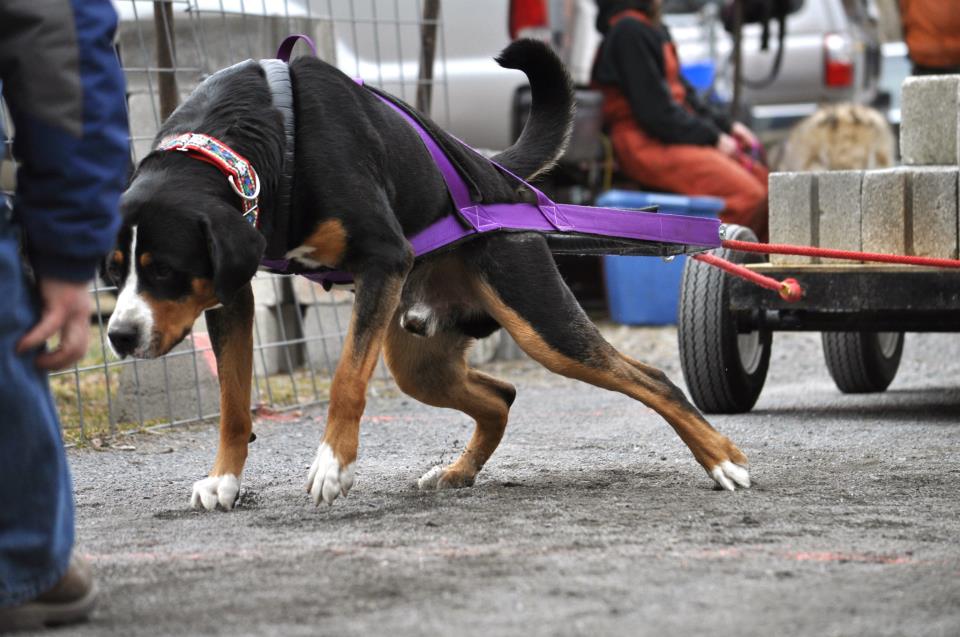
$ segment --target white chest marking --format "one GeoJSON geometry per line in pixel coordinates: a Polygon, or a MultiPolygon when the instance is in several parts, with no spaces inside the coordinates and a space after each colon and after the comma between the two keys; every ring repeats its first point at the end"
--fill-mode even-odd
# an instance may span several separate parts
{"type": "Polygon", "coordinates": [[[314,268],[325,267],[336,267],[331,264],[320,262],[312,259],[307,256],[316,251],[316,248],[308,245],[302,245],[289,251],[285,254],[285,258],[295,261],[305,266],[314,268]]]}

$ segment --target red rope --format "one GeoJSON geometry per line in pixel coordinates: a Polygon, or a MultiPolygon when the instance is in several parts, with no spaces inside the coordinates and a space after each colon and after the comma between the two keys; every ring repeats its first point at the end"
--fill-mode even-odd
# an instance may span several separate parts
{"type": "Polygon", "coordinates": [[[841,250],[783,244],[761,244],[752,242],[733,240],[723,240],[722,245],[726,248],[738,251],[818,257],[850,260],[913,265],[946,268],[960,268],[960,260],[952,259],[896,255],[841,250]]]}
{"type": "Polygon", "coordinates": [[[803,295],[803,290],[795,279],[789,278],[782,281],[759,274],[743,266],[728,261],[710,253],[701,253],[693,256],[692,258],[719,268],[728,273],[744,279],[764,288],[777,292],[781,298],[789,302],[798,301],[803,295]]]}

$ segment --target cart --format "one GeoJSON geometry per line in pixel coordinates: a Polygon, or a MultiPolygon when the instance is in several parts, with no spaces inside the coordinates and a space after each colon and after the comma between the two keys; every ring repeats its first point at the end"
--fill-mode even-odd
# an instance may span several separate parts
{"type": "MultiPolygon", "coordinates": [[[[896,375],[903,348],[904,332],[943,332],[960,330],[960,272],[912,266],[842,263],[803,265],[774,265],[762,255],[735,252],[721,248],[713,253],[775,279],[794,277],[805,291],[801,300],[790,302],[747,281],[730,276],[705,263],[688,258],[681,283],[678,335],[682,370],[693,401],[705,413],[744,413],[751,409],[761,393],[769,365],[773,331],[820,331],[827,368],[839,391],[846,393],[884,392],[896,375]]],[[[727,226],[726,238],[744,241],[757,241],[751,230],[741,227],[727,226]]]]}

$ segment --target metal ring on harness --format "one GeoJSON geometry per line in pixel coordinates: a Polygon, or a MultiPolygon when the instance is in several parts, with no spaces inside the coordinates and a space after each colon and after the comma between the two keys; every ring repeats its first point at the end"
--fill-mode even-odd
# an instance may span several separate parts
{"type": "Polygon", "coordinates": [[[247,195],[240,190],[234,180],[240,178],[237,176],[232,174],[227,176],[227,180],[235,193],[245,200],[255,200],[259,197],[261,186],[259,179],[254,171],[252,175],[255,186],[255,192],[251,195],[247,195]]]}

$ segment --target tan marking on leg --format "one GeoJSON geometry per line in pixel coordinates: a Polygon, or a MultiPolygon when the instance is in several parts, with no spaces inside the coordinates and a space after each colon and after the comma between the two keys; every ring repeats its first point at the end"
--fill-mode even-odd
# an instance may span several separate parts
{"type": "MultiPolygon", "coordinates": [[[[220,390],[221,411],[219,444],[217,453],[210,476],[232,474],[239,478],[245,465],[252,426],[250,403],[252,383],[253,351],[253,302],[251,297],[248,303],[237,303],[221,311],[231,311],[230,331],[219,335],[220,345],[217,361],[220,390]]],[[[249,287],[240,295],[251,294],[249,287]]]]}
{"type": "Polygon", "coordinates": [[[192,293],[182,300],[159,300],[145,293],[143,297],[150,309],[153,317],[155,350],[158,356],[166,353],[185,337],[202,311],[215,306],[219,302],[214,292],[213,284],[211,280],[198,278],[191,281],[192,293]]]}
{"type": "MultiPolygon", "coordinates": [[[[331,386],[326,429],[322,441],[329,445],[342,468],[356,461],[359,438],[359,424],[365,407],[367,386],[377,364],[389,318],[393,315],[399,302],[402,282],[399,277],[386,284],[381,301],[380,314],[370,319],[371,330],[365,334],[357,335],[357,310],[355,309],[331,386]]],[[[357,280],[358,287],[362,285],[362,280],[357,280]]]]}
{"type": "Polygon", "coordinates": [[[312,251],[302,256],[328,267],[337,267],[341,262],[345,254],[347,246],[347,233],[341,221],[337,219],[327,219],[319,224],[311,235],[301,245],[311,247],[312,251]]]}
{"type": "Polygon", "coordinates": [[[390,324],[385,341],[385,359],[399,387],[410,396],[428,405],[459,410],[475,419],[476,425],[473,435],[458,460],[444,469],[443,481],[450,486],[469,486],[493,453],[503,437],[508,418],[509,407],[516,390],[508,383],[467,367],[465,356],[466,337],[453,334],[441,334],[425,339],[410,334],[399,327],[399,321],[395,320],[390,324]]]}
{"type": "Polygon", "coordinates": [[[553,372],[583,381],[602,388],[619,392],[638,400],[656,411],[673,427],[701,465],[710,470],[725,459],[745,465],[746,457],[731,441],[711,427],[680,391],[661,371],[628,358],[618,352],[597,334],[598,346],[593,355],[595,359],[588,362],[572,359],[551,348],[530,324],[504,303],[492,288],[482,283],[478,288],[487,310],[513,337],[524,351],[553,372]]]}

